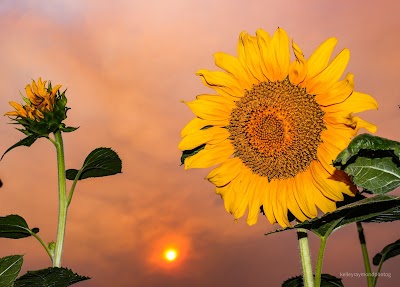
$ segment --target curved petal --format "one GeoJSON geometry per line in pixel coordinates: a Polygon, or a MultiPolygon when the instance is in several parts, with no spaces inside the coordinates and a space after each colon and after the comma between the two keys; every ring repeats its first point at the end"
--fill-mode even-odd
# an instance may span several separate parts
{"type": "Polygon", "coordinates": [[[228,106],[221,103],[211,102],[207,100],[200,99],[196,99],[196,100],[188,102],[184,101],[196,116],[202,119],[214,121],[222,121],[229,120],[231,111],[232,109],[228,106]]]}
{"type": "Polygon", "coordinates": [[[237,219],[243,216],[248,206],[249,202],[250,194],[249,186],[254,178],[251,171],[246,167],[244,167],[241,172],[241,174],[232,182],[234,183],[235,199],[234,205],[232,207],[232,213],[235,219],[237,219]]]}
{"type": "Polygon", "coordinates": [[[295,198],[304,214],[309,218],[313,218],[317,216],[317,210],[314,201],[315,200],[311,194],[307,192],[312,186],[312,182],[311,175],[308,171],[297,174],[295,178],[296,189],[294,189],[295,198]]]}
{"type": "Polygon", "coordinates": [[[278,28],[274,34],[268,46],[264,45],[260,47],[262,58],[266,71],[266,77],[271,81],[283,81],[287,77],[289,70],[290,61],[289,44],[289,38],[286,32],[282,29],[278,28]]]}
{"type": "Polygon", "coordinates": [[[303,221],[309,219],[309,218],[305,216],[302,210],[300,209],[299,204],[296,200],[296,195],[295,197],[294,189],[296,189],[295,183],[293,179],[288,179],[283,182],[286,183],[286,186],[288,194],[287,200],[288,198],[288,208],[292,214],[296,217],[296,219],[302,222],[303,221]]]}
{"type": "Polygon", "coordinates": [[[203,144],[207,144],[214,145],[219,143],[227,139],[230,135],[229,131],[225,128],[215,127],[211,127],[209,128],[200,130],[194,133],[192,133],[184,137],[179,143],[178,148],[182,151],[187,150],[191,150],[203,144]]]}
{"type": "Polygon", "coordinates": [[[333,112],[340,112],[357,113],[368,110],[374,110],[378,109],[378,104],[376,100],[371,96],[370,95],[358,92],[353,92],[351,95],[342,102],[337,104],[334,104],[326,108],[326,111],[333,112]]]}
{"type": "Polygon", "coordinates": [[[230,157],[234,152],[234,148],[229,140],[225,140],[217,145],[212,145],[212,147],[207,146],[196,154],[192,156],[186,158],[184,164],[186,170],[192,168],[207,168],[217,164],[221,163],[230,157]]]}
{"type": "Polygon", "coordinates": [[[261,57],[260,51],[257,42],[257,38],[250,35],[245,32],[243,32],[240,34],[237,51],[238,49],[239,60],[243,66],[247,68],[250,73],[255,80],[253,83],[261,82],[267,80],[263,74],[260,61],[261,57]]]}
{"type": "Polygon", "coordinates": [[[273,210],[277,221],[280,226],[285,227],[290,226],[290,224],[288,220],[288,207],[287,209],[288,196],[286,186],[287,185],[283,184],[284,180],[272,180],[271,183],[270,187],[271,185],[270,191],[272,191],[271,195],[271,199],[273,206],[273,210]]]}
{"type": "Polygon", "coordinates": [[[196,72],[196,75],[200,76],[204,84],[215,90],[222,95],[230,97],[234,97],[239,98],[244,95],[244,89],[236,79],[231,75],[221,71],[210,71],[203,69],[196,72]]]}
{"type": "Polygon", "coordinates": [[[292,40],[292,46],[296,59],[290,66],[289,69],[289,78],[290,82],[294,85],[298,84],[304,80],[307,74],[308,69],[306,60],[305,59],[303,53],[299,47],[292,40]]]}
{"type": "Polygon", "coordinates": [[[263,58],[262,54],[267,55],[267,51],[269,44],[270,46],[271,39],[270,35],[265,31],[262,29],[258,29],[256,32],[257,42],[260,53],[260,60],[259,60],[262,73],[267,80],[270,78],[268,77],[269,71],[267,71],[267,68],[264,61],[263,62],[263,58]]]}
{"type": "Polygon", "coordinates": [[[265,215],[270,223],[273,224],[277,222],[274,214],[272,201],[272,197],[271,195],[273,191],[271,188],[271,182],[269,182],[267,186],[263,187],[263,191],[262,189],[263,195],[261,201],[265,215]]]}
{"type": "Polygon", "coordinates": [[[257,222],[259,214],[260,214],[260,207],[262,204],[263,192],[268,184],[268,182],[266,179],[254,174],[253,179],[249,187],[250,196],[248,208],[249,208],[249,211],[247,219],[247,223],[249,226],[253,225],[257,222]]]}
{"type": "Polygon", "coordinates": [[[337,43],[337,39],[335,38],[329,38],[329,39],[322,43],[313,53],[309,58],[307,61],[308,69],[308,73],[305,80],[307,81],[307,80],[312,78],[321,72],[327,67],[334,48],[335,47],[337,43]]]}
{"type": "Polygon", "coordinates": [[[206,179],[208,180],[215,185],[215,186],[220,187],[224,186],[230,183],[233,179],[237,177],[240,172],[241,172],[243,165],[242,161],[238,158],[232,158],[225,161],[218,167],[214,169],[207,175],[206,179]]]}
{"type": "Polygon", "coordinates": [[[221,52],[219,52],[214,54],[215,62],[216,66],[217,66],[224,70],[236,78],[240,85],[246,89],[251,89],[252,85],[252,81],[249,78],[249,76],[247,70],[245,69],[237,58],[228,54],[221,52]]]}
{"type": "Polygon", "coordinates": [[[354,87],[354,75],[349,73],[350,74],[347,74],[345,79],[334,84],[332,88],[325,94],[319,94],[315,96],[316,101],[321,105],[326,107],[332,105],[340,103],[344,101],[353,93],[354,87]]]}
{"type": "Polygon", "coordinates": [[[200,118],[196,117],[195,117],[183,128],[180,134],[182,138],[189,134],[196,132],[200,130],[205,127],[210,126],[224,127],[228,125],[229,125],[229,119],[211,121],[213,120],[204,120],[200,118]]]}
{"type": "Polygon", "coordinates": [[[335,58],[329,65],[329,66],[320,73],[314,77],[309,80],[306,85],[307,92],[314,95],[327,93],[332,87],[341,77],[347,65],[350,58],[350,53],[348,49],[344,49],[335,58]]]}

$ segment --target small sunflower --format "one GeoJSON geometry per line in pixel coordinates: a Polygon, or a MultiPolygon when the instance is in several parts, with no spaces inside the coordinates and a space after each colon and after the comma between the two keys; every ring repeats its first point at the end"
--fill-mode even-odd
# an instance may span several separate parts
{"type": "Polygon", "coordinates": [[[55,100],[56,95],[61,86],[62,85],[58,85],[52,88],[50,84],[46,87],[47,80],[43,82],[40,77],[37,84],[33,79],[31,86],[28,84],[25,89],[27,97],[28,98],[24,98],[25,104],[24,106],[12,101],[8,103],[16,110],[12,111],[6,113],[5,115],[10,116],[14,116],[39,121],[44,118],[43,112],[44,113],[53,111],[55,100]]]}
{"type": "Polygon", "coordinates": [[[300,221],[316,217],[319,209],[324,213],[336,210],[336,201],[343,201],[343,194],[354,195],[355,187],[343,172],[335,170],[331,163],[362,127],[373,133],[377,127],[352,114],[377,108],[377,102],[369,95],[354,91],[354,75],[350,74],[340,80],[350,58],[349,49],[344,49],[330,62],[330,57],[337,42],[335,38],[328,39],[317,48],[309,58],[305,58],[300,48],[292,41],[292,47],[295,59],[290,63],[290,42],[287,33],[279,27],[272,37],[262,29],[257,30],[255,38],[243,31],[240,35],[238,45],[238,58],[225,53],[215,53],[215,64],[224,71],[201,70],[196,73],[208,87],[212,88],[218,95],[198,95],[195,101],[185,102],[196,116],[182,130],[179,148],[183,153],[182,160],[186,169],[193,168],[206,168],[219,164],[206,178],[216,186],[216,191],[223,198],[225,207],[236,219],[242,217],[248,207],[247,224],[256,224],[261,207],[271,224],[277,223],[282,226],[290,226],[288,216],[289,212],[300,221]]]}

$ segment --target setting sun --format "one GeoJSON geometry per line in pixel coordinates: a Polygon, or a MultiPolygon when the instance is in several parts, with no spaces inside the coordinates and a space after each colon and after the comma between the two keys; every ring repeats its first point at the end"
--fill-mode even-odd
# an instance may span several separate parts
{"type": "Polygon", "coordinates": [[[168,261],[172,262],[172,261],[176,260],[177,256],[178,255],[176,250],[174,249],[167,249],[164,253],[164,258],[168,261]]]}

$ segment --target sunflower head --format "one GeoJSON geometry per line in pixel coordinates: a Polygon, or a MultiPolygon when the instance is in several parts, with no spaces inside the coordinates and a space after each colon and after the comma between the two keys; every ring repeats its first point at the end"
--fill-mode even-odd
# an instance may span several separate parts
{"type": "Polygon", "coordinates": [[[33,79],[32,83],[27,85],[25,89],[26,97],[23,96],[24,104],[21,104],[11,101],[10,104],[15,110],[6,113],[5,116],[9,116],[14,121],[24,127],[24,129],[18,129],[28,136],[30,135],[46,136],[50,133],[54,132],[58,129],[64,129],[65,125],[61,122],[67,118],[66,112],[70,108],[66,107],[67,101],[65,94],[65,91],[60,93],[61,84],[52,88],[51,82],[43,81],[40,77],[36,83],[33,79]]]}
{"type": "Polygon", "coordinates": [[[205,85],[213,89],[215,94],[199,95],[196,100],[186,103],[196,116],[181,132],[182,139],[178,147],[183,153],[181,160],[186,169],[218,166],[208,174],[207,179],[216,186],[216,191],[223,199],[226,210],[239,219],[248,208],[248,224],[255,224],[261,207],[269,222],[289,226],[288,214],[292,214],[299,221],[316,217],[319,211],[330,212],[336,208],[336,202],[343,200],[343,194],[354,195],[355,187],[346,175],[333,167],[332,162],[362,127],[375,133],[376,127],[353,114],[363,111],[377,108],[377,103],[371,96],[354,91],[354,77],[351,73],[341,79],[350,57],[349,49],[344,49],[331,61],[331,55],[337,42],[336,38],[330,38],[320,45],[307,60],[301,50],[288,36],[283,29],[279,28],[272,37],[260,28],[254,37],[242,31],[239,38],[237,57],[222,53],[215,53],[215,63],[222,71],[199,70],[197,74],[205,85]],[[293,52],[293,61],[290,55],[290,45],[293,52]]]}

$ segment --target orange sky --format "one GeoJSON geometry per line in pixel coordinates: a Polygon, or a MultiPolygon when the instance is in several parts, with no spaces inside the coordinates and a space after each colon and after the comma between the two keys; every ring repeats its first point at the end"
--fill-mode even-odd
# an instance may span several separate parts
{"type": "MultiPolygon", "coordinates": [[[[399,140],[400,101],[398,79],[400,32],[399,4],[394,1],[294,1],[171,0],[99,1],[21,1],[3,0],[0,6],[0,61],[1,65],[0,92],[1,98],[0,115],[10,110],[9,100],[19,101],[26,84],[40,76],[68,89],[69,108],[67,124],[81,128],[74,133],[64,135],[67,168],[79,168],[88,153],[98,146],[113,147],[123,159],[123,174],[106,178],[85,180],[79,183],[70,208],[63,265],[92,278],[80,286],[198,287],[211,286],[280,286],[281,282],[300,273],[295,232],[287,232],[266,237],[262,235],[274,228],[263,218],[254,226],[248,227],[243,219],[235,223],[232,216],[226,213],[221,198],[215,194],[213,185],[203,179],[209,170],[184,171],[180,164],[178,147],[180,129],[194,116],[180,100],[192,100],[197,94],[208,91],[194,74],[199,68],[215,69],[212,54],[220,50],[236,55],[236,45],[239,33],[244,29],[253,35],[258,27],[273,33],[278,26],[283,27],[302,49],[307,57],[322,42],[332,35],[340,39],[335,53],[346,47],[351,50],[351,59],[347,71],[355,74],[356,90],[373,95],[379,103],[379,110],[364,113],[363,117],[379,125],[377,135],[399,140]],[[163,247],[174,246],[181,249],[179,259],[170,266],[161,261],[163,247]]],[[[41,139],[30,148],[21,147],[9,153],[0,164],[0,178],[5,182],[0,192],[0,215],[19,213],[32,226],[41,227],[40,235],[47,241],[55,240],[57,213],[57,185],[55,152],[50,142],[41,139]]],[[[328,242],[323,272],[338,276],[340,272],[364,272],[355,225],[337,231],[328,242]]],[[[12,254],[26,254],[24,271],[45,268],[51,264],[45,253],[34,239],[10,240],[1,239],[0,257],[12,254]]],[[[399,238],[399,224],[366,225],[366,234],[371,257],[385,246],[399,238]]],[[[0,151],[4,151],[24,136],[7,124],[9,120],[5,116],[0,123],[1,134],[0,151]]],[[[391,278],[379,278],[379,287],[400,285],[399,258],[386,262],[383,271],[391,273],[391,278]]],[[[366,284],[360,279],[343,277],[344,285],[357,287],[366,284]]],[[[317,256],[317,239],[311,234],[312,254],[317,256]]]]}

